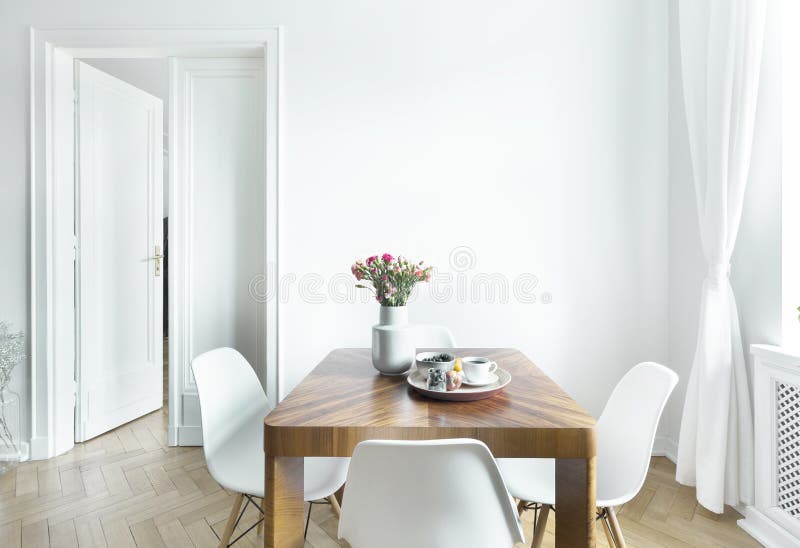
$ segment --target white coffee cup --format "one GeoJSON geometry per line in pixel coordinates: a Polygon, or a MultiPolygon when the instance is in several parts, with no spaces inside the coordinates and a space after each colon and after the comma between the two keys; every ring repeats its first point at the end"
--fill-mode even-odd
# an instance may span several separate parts
{"type": "Polygon", "coordinates": [[[465,357],[461,359],[462,367],[467,382],[478,383],[489,382],[491,374],[495,372],[497,368],[496,362],[484,357],[465,357]]]}

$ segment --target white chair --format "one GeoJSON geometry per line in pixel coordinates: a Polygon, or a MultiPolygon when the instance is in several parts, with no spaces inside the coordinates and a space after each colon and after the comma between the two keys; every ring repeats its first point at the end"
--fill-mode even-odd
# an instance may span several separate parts
{"type": "Polygon", "coordinates": [[[456,344],[453,334],[447,327],[439,325],[427,324],[414,324],[415,334],[414,333],[416,348],[454,348],[456,344]]]}
{"type": "Polygon", "coordinates": [[[353,454],[344,494],[338,535],[354,548],[408,548],[508,548],[524,540],[519,518],[496,464],[488,448],[481,441],[466,439],[425,441],[391,441],[373,440],[359,443],[353,454]]]}
{"type": "MultiPolygon", "coordinates": [[[[596,490],[596,502],[599,518],[603,520],[603,528],[610,546],[625,547],[625,542],[613,507],[629,502],[639,492],[646,478],[657,426],[667,400],[678,381],[678,376],[672,370],[653,362],[644,362],[637,365],[625,374],[613,391],[596,426],[598,444],[596,464],[597,475],[596,490]]],[[[529,509],[542,510],[534,523],[533,548],[541,545],[549,512],[555,504],[555,461],[551,459],[498,459],[498,463],[512,495],[520,500],[519,510],[529,509]]]]}
{"type": "MultiPolygon", "coordinates": [[[[253,504],[263,515],[263,511],[252,498],[264,498],[263,420],[269,411],[266,396],[255,373],[245,358],[236,350],[229,348],[218,348],[195,357],[191,364],[197,387],[200,403],[204,453],[208,469],[213,478],[226,489],[237,493],[224,533],[220,540],[220,547],[229,546],[230,538],[249,504],[253,504]]],[[[332,495],[344,484],[349,458],[305,458],[304,463],[304,494],[306,502],[328,498],[337,514],[340,507],[332,495]]],[[[258,524],[260,534],[263,517],[233,541],[234,543],[258,524]]]]}

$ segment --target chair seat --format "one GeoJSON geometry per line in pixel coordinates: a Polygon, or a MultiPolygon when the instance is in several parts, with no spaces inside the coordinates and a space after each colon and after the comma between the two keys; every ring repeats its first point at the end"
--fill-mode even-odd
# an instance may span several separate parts
{"type": "MultiPolygon", "coordinates": [[[[244,493],[260,498],[264,496],[264,477],[265,471],[264,454],[262,446],[263,430],[263,417],[266,411],[258,411],[252,419],[247,421],[241,429],[233,433],[220,447],[208,463],[210,473],[223,487],[231,491],[244,493]]],[[[346,480],[349,458],[309,457],[304,459],[304,500],[308,501],[326,498],[338,490],[346,480]]]]}
{"type": "MultiPolygon", "coordinates": [[[[608,400],[595,428],[597,436],[596,477],[596,507],[606,509],[599,517],[605,521],[603,529],[610,544],[623,547],[625,543],[614,508],[631,500],[640,490],[645,480],[651,456],[657,426],[667,400],[678,381],[678,376],[666,367],[652,362],[643,362],[630,369],[617,384],[608,400]]],[[[552,459],[496,459],[510,493],[523,501],[548,505],[539,516],[538,531],[544,531],[550,506],[556,505],[555,478],[556,461],[552,459]]],[[[532,548],[541,547],[542,534],[535,536],[532,548]]]]}
{"type": "Polygon", "coordinates": [[[345,539],[354,548],[398,548],[421,547],[450,548],[489,548],[510,547],[525,540],[518,515],[489,449],[481,441],[466,439],[417,441],[375,440],[361,442],[355,449],[347,480],[339,526],[339,539],[345,539]]]}
{"type": "Polygon", "coordinates": [[[304,500],[311,501],[326,498],[334,493],[345,483],[350,459],[346,458],[326,457],[305,457],[304,462],[304,500]]]}
{"type": "MultiPolygon", "coordinates": [[[[527,502],[536,502],[549,505],[555,505],[555,459],[531,459],[501,458],[497,461],[505,482],[512,496],[527,502]]],[[[629,501],[631,497],[601,498],[607,495],[602,476],[598,472],[597,477],[597,492],[596,507],[603,507],[616,506],[629,501]]]]}
{"type": "Polygon", "coordinates": [[[555,505],[555,459],[548,459],[497,458],[497,462],[507,487],[512,496],[524,501],[555,505]]]}
{"type": "MultiPolygon", "coordinates": [[[[220,485],[236,494],[224,531],[220,538],[220,546],[228,546],[234,530],[241,516],[240,512],[245,495],[264,499],[265,469],[265,456],[263,443],[264,417],[269,413],[269,404],[258,378],[243,355],[231,348],[217,348],[194,357],[191,364],[198,390],[200,405],[205,458],[209,473],[220,485]]],[[[343,485],[346,478],[349,459],[320,457],[304,459],[304,500],[311,501],[330,497],[343,485]]],[[[336,511],[340,507],[332,497],[330,501],[336,511]]],[[[264,523],[261,519],[258,523],[258,534],[264,523]]]]}
{"type": "Polygon", "coordinates": [[[247,437],[239,436],[237,440],[222,447],[215,453],[213,461],[208,462],[209,471],[216,481],[229,491],[238,492],[262,498],[264,494],[264,454],[262,449],[253,447],[245,448],[244,445],[258,445],[261,437],[254,437],[255,443],[246,443],[247,437]]]}

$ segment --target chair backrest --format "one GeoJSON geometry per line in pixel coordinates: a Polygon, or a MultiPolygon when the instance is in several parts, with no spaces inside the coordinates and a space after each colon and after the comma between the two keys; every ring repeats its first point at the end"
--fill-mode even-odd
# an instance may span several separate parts
{"type": "Polygon", "coordinates": [[[415,330],[414,338],[416,348],[454,348],[456,344],[453,334],[447,327],[439,325],[431,325],[418,324],[414,326],[415,330]]]}
{"type": "Polygon", "coordinates": [[[657,427],[666,402],[678,381],[678,375],[671,370],[654,362],[644,362],[637,365],[625,374],[614,389],[596,425],[598,443],[597,472],[597,499],[605,501],[614,500],[613,505],[620,504],[634,497],[643,485],[648,469],[657,427]]]}
{"type": "Polygon", "coordinates": [[[264,417],[268,410],[268,400],[255,373],[245,358],[236,350],[229,348],[218,348],[199,355],[192,360],[191,367],[195,378],[200,404],[204,452],[210,471],[213,467],[215,453],[228,439],[239,431],[255,417],[264,417]]]}
{"type": "Polygon", "coordinates": [[[355,548],[371,547],[396,548],[414,546],[422,548],[467,548],[510,547],[524,538],[516,510],[489,449],[481,441],[465,439],[424,441],[394,441],[372,440],[359,443],[352,456],[346,484],[339,527],[339,538],[345,539],[355,548]]]}

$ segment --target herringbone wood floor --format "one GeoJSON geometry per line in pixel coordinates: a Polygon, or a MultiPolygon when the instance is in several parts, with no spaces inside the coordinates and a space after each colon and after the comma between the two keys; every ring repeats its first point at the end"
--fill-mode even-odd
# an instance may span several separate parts
{"type": "MultiPolygon", "coordinates": [[[[167,346],[164,342],[164,408],[74,448],[66,454],[50,460],[22,463],[13,471],[0,476],[0,548],[78,547],[216,547],[233,501],[233,494],[222,489],[207,472],[201,447],[167,447],[166,442],[167,346]]],[[[729,508],[722,517],[709,512],[696,504],[693,489],[678,485],[674,480],[674,465],[665,458],[654,458],[645,484],[638,497],[619,510],[620,521],[629,546],[705,546],[747,547],[760,546],[736,526],[737,513],[729,508]]],[[[307,545],[314,548],[338,547],[347,543],[336,541],[338,522],[328,505],[313,505],[307,545]]],[[[256,520],[257,510],[249,508],[234,538],[256,520]]],[[[236,545],[244,547],[261,545],[253,530],[236,545]]],[[[554,521],[551,517],[545,539],[545,547],[554,545],[554,521]]],[[[530,540],[533,512],[523,514],[526,534],[530,540]]],[[[606,547],[604,534],[598,530],[598,545],[606,547]]]]}
{"type": "MultiPolygon", "coordinates": [[[[158,411],[76,447],[68,453],[50,460],[21,463],[16,470],[0,477],[0,547],[134,547],[215,547],[232,503],[232,495],[219,487],[206,470],[201,448],[166,447],[166,413],[158,411]]],[[[677,485],[674,480],[674,465],[664,458],[654,458],[646,483],[639,496],[621,509],[620,519],[629,546],[713,546],[746,547],[759,545],[736,526],[737,513],[730,509],[721,517],[706,511],[695,503],[693,489],[677,485]]],[[[328,506],[314,505],[307,546],[322,548],[341,545],[336,540],[337,520],[328,506]]],[[[260,543],[253,530],[237,546],[256,546],[260,543]]],[[[523,516],[527,536],[531,533],[532,511],[523,516]]],[[[552,546],[554,526],[551,518],[545,544],[552,546]]],[[[598,530],[598,544],[605,546],[603,533],[598,530]]],[[[256,511],[247,512],[251,520],[255,519],[256,511]]]]}

